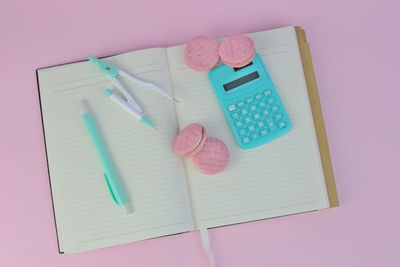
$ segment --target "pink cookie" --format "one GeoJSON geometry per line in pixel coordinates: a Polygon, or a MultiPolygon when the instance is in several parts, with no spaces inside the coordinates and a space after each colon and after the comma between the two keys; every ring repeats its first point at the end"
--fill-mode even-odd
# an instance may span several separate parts
{"type": "Polygon", "coordinates": [[[229,151],[225,144],[221,140],[214,138],[207,138],[203,147],[201,151],[193,157],[193,162],[197,168],[205,174],[215,174],[221,172],[227,165],[229,161],[229,151]]]}
{"type": "Polygon", "coordinates": [[[251,38],[244,35],[238,35],[227,38],[223,41],[220,46],[218,50],[220,56],[223,62],[227,65],[233,67],[243,67],[251,62],[256,52],[254,43],[251,38]]]}
{"type": "Polygon", "coordinates": [[[214,67],[217,63],[219,59],[218,50],[218,43],[212,39],[208,37],[203,36],[199,36],[189,41],[185,49],[184,54],[184,58],[188,66],[195,70],[200,71],[205,71],[209,70],[214,67]]]}
{"type": "Polygon", "coordinates": [[[190,157],[196,154],[200,150],[201,150],[205,142],[206,138],[205,129],[202,125],[198,124],[190,124],[180,131],[180,132],[175,139],[174,147],[174,151],[178,154],[184,157],[190,157]]]}

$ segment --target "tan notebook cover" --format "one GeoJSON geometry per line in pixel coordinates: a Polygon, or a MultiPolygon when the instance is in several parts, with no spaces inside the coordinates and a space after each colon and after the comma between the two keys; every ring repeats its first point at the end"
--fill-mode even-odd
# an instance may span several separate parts
{"type": "Polygon", "coordinates": [[[328,196],[330,204],[330,207],[335,207],[339,206],[339,202],[335,183],[333,170],[330,155],[326,132],[318,91],[311,55],[305,32],[301,27],[297,26],[295,27],[302,63],[307,86],[311,109],[312,111],[316,134],[324,173],[328,196]]]}

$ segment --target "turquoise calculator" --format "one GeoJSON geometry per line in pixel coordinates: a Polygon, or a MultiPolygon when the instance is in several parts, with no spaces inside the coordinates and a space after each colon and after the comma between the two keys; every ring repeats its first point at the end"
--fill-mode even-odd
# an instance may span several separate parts
{"type": "Polygon", "coordinates": [[[237,143],[242,149],[250,149],[261,145],[271,141],[287,133],[291,128],[291,123],[275,87],[260,55],[257,53],[252,62],[245,66],[240,68],[235,68],[222,64],[209,71],[208,76],[215,93],[237,143]]]}

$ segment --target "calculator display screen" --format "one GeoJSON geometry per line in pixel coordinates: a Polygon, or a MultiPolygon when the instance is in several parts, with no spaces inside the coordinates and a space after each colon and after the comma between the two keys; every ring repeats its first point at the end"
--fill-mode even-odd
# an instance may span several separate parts
{"type": "Polygon", "coordinates": [[[225,91],[228,91],[240,86],[244,84],[254,80],[260,77],[257,71],[255,71],[240,78],[230,82],[223,85],[225,91]]]}

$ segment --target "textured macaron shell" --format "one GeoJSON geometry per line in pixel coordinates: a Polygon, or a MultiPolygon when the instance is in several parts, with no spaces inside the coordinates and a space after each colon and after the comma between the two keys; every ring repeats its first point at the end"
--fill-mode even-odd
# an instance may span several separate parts
{"type": "Polygon", "coordinates": [[[199,151],[203,146],[205,142],[206,137],[205,133],[205,129],[202,125],[198,124],[190,124],[180,131],[180,132],[175,139],[174,146],[174,151],[178,154],[184,157],[190,157],[199,151]]]}
{"type": "Polygon", "coordinates": [[[219,47],[218,51],[223,63],[229,66],[234,67],[242,67],[250,63],[255,55],[256,52],[255,47],[253,40],[249,37],[244,35],[235,35],[224,40],[219,47]]]}
{"type": "Polygon", "coordinates": [[[216,138],[206,138],[205,144],[200,152],[193,157],[193,162],[198,169],[205,174],[211,175],[216,174],[222,171],[227,165],[229,161],[229,151],[226,145],[220,140],[216,138]]]}
{"type": "Polygon", "coordinates": [[[218,48],[218,43],[214,40],[208,37],[203,36],[199,36],[189,41],[185,49],[184,54],[184,59],[188,66],[195,70],[200,71],[206,71],[212,69],[217,63],[219,59],[218,48]]]}

